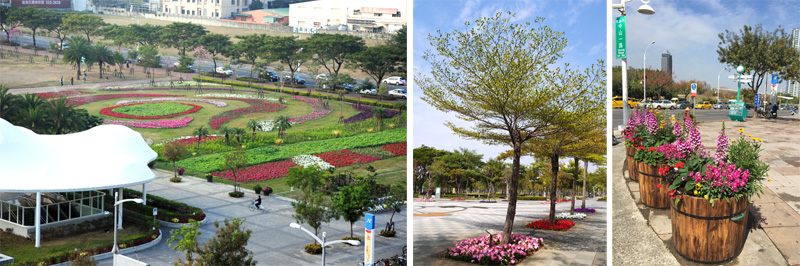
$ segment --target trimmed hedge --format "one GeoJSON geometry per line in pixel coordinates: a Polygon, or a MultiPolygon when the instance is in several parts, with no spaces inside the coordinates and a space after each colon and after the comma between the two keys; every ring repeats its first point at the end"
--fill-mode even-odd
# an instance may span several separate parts
{"type": "MultiPolygon", "coordinates": [[[[49,265],[57,264],[73,260],[77,254],[85,253],[90,256],[111,252],[113,245],[96,245],[76,251],[65,251],[65,252],[44,257],[33,260],[21,261],[17,261],[14,263],[8,264],[8,266],[26,266],[49,265]]],[[[154,240],[158,235],[158,231],[152,231],[148,234],[142,234],[134,235],[126,239],[121,239],[117,241],[118,245],[128,247],[138,246],[154,240]]]]}
{"type": "Polygon", "coordinates": [[[263,79],[247,77],[237,77],[234,79],[241,81],[249,81],[262,83],[266,83],[268,81],[264,79],[263,79]]]}
{"type": "MultiPolygon", "coordinates": [[[[252,84],[252,88],[269,91],[285,93],[293,95],[300,95],[308,97],[323,98],[335,98],[339,96],[310,92],[303,90],[297,90],[289,88],[284,88],[282,89],[278,87],[252,84]]],[[[345,97],[344,102],[367,104],[365,105],[379,106],[385,108],[393,108],[396,106],[392,103],[388,103],[376,101],[345,97]]],[[[216,83],[244,87],[248,87],[250,84],[244,82],[230,81],[221,81],[221,80],[208,77],[193,77],[194,81],[203,82],[216,83]]]]}
{"type": "MultiPolygon", "coordinates": [[[[188,219],[202,220],[205,217],[202,209],[179,202],[173,201],[149,194],[147,200],[147,205],[137,204],[125,204],[126,210],[132,210],[127,212],[123,212],[126,218],[130,215],[135,220],[143,222],[146,224],[152,223],[152,212],[153,207],[158,208],[157,220],[172,222],[176,218],[182,223],[188,222],[188,219]],[[131,213],[136,213],[131,215],[131,213]]],[[[141,192],[125,188],[123,192],[124,198],[142,198],[141,192]]],[[[113,197],[106,196],[106,204],[113,204],[113,197]]]]}

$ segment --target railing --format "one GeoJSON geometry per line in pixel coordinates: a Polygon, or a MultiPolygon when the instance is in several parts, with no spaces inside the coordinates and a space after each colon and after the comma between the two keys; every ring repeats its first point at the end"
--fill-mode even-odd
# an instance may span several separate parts
{"type": "MultiPolygon", "coordinates": [[[[104,203],[103,198],[106,194],[99,191],[82,191],[84,192],[46,193],[42,193],[41,220],[41,224],[53,223],[81,217],[104,213],[104,203]],[[60,202],[54,203],[45,203],[46,198],[60,202]],[[64,201],[59,201],[59,197],[64,201]]],[[[10,202],[0,201],[0,219],[23,226],[34,226],[35,212],[35,194],[32,198],[19,198],[34,206],[30,207],[23,206],[14,202],[10,202]]]]}

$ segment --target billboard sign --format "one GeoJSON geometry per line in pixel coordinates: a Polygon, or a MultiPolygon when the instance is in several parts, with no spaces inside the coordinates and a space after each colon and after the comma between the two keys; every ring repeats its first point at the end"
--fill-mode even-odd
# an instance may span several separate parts
{"type": "Polygon", "coordinates": [[[11,7],[26,7],[31,6],[41,8],[71,9],[71,0],[11,0],[11,7]]]}

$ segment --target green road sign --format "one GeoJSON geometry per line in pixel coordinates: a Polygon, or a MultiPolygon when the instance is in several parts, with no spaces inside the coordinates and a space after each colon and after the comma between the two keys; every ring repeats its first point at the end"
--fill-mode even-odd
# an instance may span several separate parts
{"type": "Polygon", "coordinates": [[[615,19],[615,49],[616,59],[622,59],[627,58],[626,47],[626,39],[625,20],[625,16],[622,16],[615,19]]]}

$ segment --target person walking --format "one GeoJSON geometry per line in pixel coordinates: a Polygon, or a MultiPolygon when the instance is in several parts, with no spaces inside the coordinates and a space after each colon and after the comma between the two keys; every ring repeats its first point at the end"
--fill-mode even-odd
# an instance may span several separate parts
{"type": "Polygon", "coordinates": [[[72,77],[71,76],[70,81],[71,85],[74,85],[74,78],[72,77]]]}
{"type": "Polygon", "coordinates": [[[62,75],[60,81],[61,86],[64,86],[64,80],[62,75]]]}

